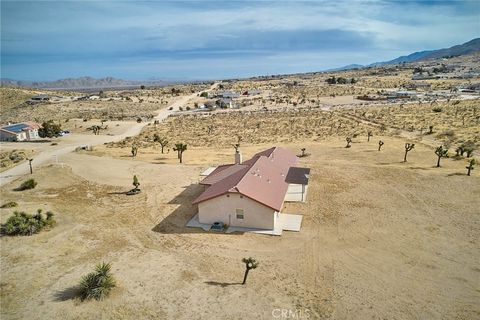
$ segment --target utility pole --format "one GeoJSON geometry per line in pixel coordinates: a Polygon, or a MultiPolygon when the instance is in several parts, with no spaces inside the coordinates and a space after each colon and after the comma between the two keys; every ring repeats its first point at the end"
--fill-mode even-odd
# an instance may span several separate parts
{"type": "Polygon", "coordinates": [[[30,174],[33,174],[33,170],[32,165],[33,157],[32,159],[28,159],[29,163],[30,170],[30,174]]]}

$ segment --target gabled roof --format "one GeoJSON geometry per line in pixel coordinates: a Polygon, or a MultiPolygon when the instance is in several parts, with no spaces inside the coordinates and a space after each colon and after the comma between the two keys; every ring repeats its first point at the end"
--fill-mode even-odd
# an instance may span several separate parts
{"type": "Polygon", "coordinates": [[[202,181],[202,184],[210,184],[210,187],[197,198],[192,203],[199,203],[227,193],[239,193],[277,211],[280,211],[288,188],[288,184],[285,179],[290,167],[296,165],[298,158],[291,152],[282,148],[274,147],[258,153],[248,160],[240,164],[222,166],[218,168],[202,181]]]}

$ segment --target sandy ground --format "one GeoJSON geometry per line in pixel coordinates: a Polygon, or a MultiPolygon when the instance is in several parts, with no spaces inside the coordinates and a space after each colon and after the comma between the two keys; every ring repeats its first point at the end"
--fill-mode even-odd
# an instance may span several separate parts
{"type": "MultiPolygon", "coordinates": [[[[85,123],[75,119],[70,123],[68,123],[68,128],[72,130],[73,134],[58,138],[53,139],[54,145],[50,142],[38,143],[21,143],[22,148],[32,148],[37,154],[32,165],[35,167],[54,162],[57,163],[60,157],[69,153],[81,146],[93,146],[115,141],[119,141],[126,138],[138,135],[144,127],[151,124],[146,122],[111,121],[107,121],[108,129],[102,130],[99,135],[94,135],[90,132],[86,131],[85,128],[95,125],[101,125],[100,120],[89,121],[85,123]]],[[[176,110],[191,99],[197,96],[198,92],[176,98],[169,106],[157,111],[157,115],[152,120],[163,121],[174,112],[170,108],[176,110]]],[[[29,166],[25,162],[10,169],[3,171],[0,175],[0,185],[3,185],[17,178],[29,173],[29,166]]],[[[19,146],[19,143],[5,143],[1,142],[0,147],[10,147],[19,146]]],[[[210,88],[203,91],[209,91],[215,88],[218,84],[214,83],[210,88]]]]}
{"type": "MultiPolygon", "coordinates": [[[[287,309],[309,319],[474,319],[480,318],[480,271],[478,264],[480,218],[479,213],[480,177],[477,169],[470,178],[465,175],[465,160],[442,159],[442,168],[434,168],[436,158],[431,148],[420,144],[410,153],[408,163],[402,163],[404,140],[385,137],[384,151],[378,152],[376,143],[359,139],[347,150],[341,138],[305,145],[310,156],[301,160],[301,164],[313,168],[306,204],[287,204],[283,212],[304,214],[301,233],[286,232],[280,237],[245,234],[226,235],[185,228],[185,223],[196,211],[189,203],[202,189],[196,185],[200,173],[208,164],[231,162],[233,149],[198,148],[186,151],[186,165],[176,164],[175,154],[143,154],[133,160],[127,156],[104,157],[74,153],[63,156],[64,167],[57,165],[38,168],[33,177],[40,183],[33,191],[12,192],[22,179],[7,184],[1,188],[2,202],[16,200],[20,209],[31,212],[41,207],[55,212],[58,224],[54,229],[29,237],[1,237],[1,319],[279,319],[277,309],[287,309]],[[74,297],[79,279],[101,261],[111,262],[118,286],[106,301],[81,302],[74,297]],[[244,269],[240,258],[254,256],[260,263],[260,267],[252,271],[245,286],[240,285],[244,269]],[[143,192],[133,198],[120,193],[131,188],[132,174],[139,176],[143,192]]],[[[245,158],[271,145],[242,146],[245,158]]],[[[0,209],[2,223],[9,217],[13,209],[0,209]]],[[[296,151],[298,145],[285,145],[296,151]]]]}

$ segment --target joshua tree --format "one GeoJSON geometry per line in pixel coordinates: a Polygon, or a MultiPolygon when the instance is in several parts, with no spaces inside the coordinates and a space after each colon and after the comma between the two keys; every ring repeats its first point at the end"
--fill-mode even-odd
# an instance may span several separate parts
{"type": "Polygon", "coordinates": [[[374,136],[373,135],[372,131],[368,131],[367,134],[367,142],[371,141],[370,140],[370,137],[374,136]]]}
{"type": "Polygon", "coordinates": [[[242,262],[244,262],[246,266],[245,274],[244,275],[244,279],[242,284],[245,284],[247,279],[248,274],[251,269],[254,269],[258,267],[258,263],[254,258],[248,257],[250,258],[244,258],[243,257],[242,262]]]}
{"type": "Polygon", "coordinates": [[[180,163],[184,162],[183,161],[183,152],[187,150],[187,145],[182,143],[177,143],[173,149],[175,151],[177,151],[178,158],[180,163]]]}
{"type": "Polygon", "coordinates": [[[433,132],[433,126],[431,125],[429,126],[429,130],[428,134],[432,134],[433,132]]]}
{"type": "Polygon", "coordinates": [[[446,157],[448,157],[448,149],[444,149],[444,147],[443,146],[439,146],[439,147],[435,149],[435,154],[436,154],[438,158],[436,167],[440,167],[440,162],[441,158],[446,157]]]}
{"type": "Polygon", "coordinates": [[[471,156],[476,147],[475,143],[471,141],[467,141],[463,143],[456,149],[457,155],[459,155],[463,156],[464,153],[467,153],[467,158],[471,156]]]}
{"type": "Polygon", "coordinates": [[[132,144],[131,154],[132,152],[132,157],[135,157],[136,156],[138,151],[138,147],[134,144],[133,146],[132,144]]]}
{"type": "Polygon", "coordinates": [[[412,150],[413,149],[414,149],[415,144],[406,143],[405,145],[405,149],[404,162],[407,162],[407,156],[408,152],[412,150]]]}
{"type": "Polygon", "coordinates": [[[103,263],[97,265],[94,272],[90,273],[86,275],[81,279],[80,286],[80,295],[82,300],[89,299],[103,300],[110,293],[111,289],[115,287],[115,281],[110,271],[111,267],[109,263],[103,263]]]}
{"type": "Polygon", "coordinates": [[[305,157],[307,155],[305,154],[306,148],[302,148],[300,149],[302,153],[301,152],[301,157],[305,157]]]}
{"type": "Polygon", "coordinates": [[[234,145],[235,151],[237,153],[239,153],[239,150],[240,144],[238,143],[234,145]]]}
{"type": "Polygon", "coordinates": [[[381,151],[381,149],[384,144],[385,143],[381,140],[379,140],[378,145],[379,143],[378,151],[381,151]]]}
{"type": "Polygon", "coordinates": [[[138,186],[140,185],[139,181],[136,175],[134,175],[133,178],[133,183],[132,183],[134,186],[135,187],[134,190],[138,190],[138,186]]]}
{"type": "Polygon", "coordinates": [[[347,144],[345,148],[350,148],[351,147],[350,143],[351,145],[352,139],[349,137],[347,137],[346,140],[347,144]]]}
{"type": "Polygon", "coordinates": [[[470,176],[471,172],[471,170],[475,169],[474,168],[475,163],[476,165],[476,161],[473,157],[468,163],[468,166],[465,168],[469,171],[467,171],[467,175],[470,176]]]}
{"type": "Polygon", "coordinates": [[[161,152],[163,155],[164,151],[164,148],[168,145],[169,141],[165,138],[161,137],[156,134],[154,136],[154,142],[159,142],[159,143],[161,146],[161,152]]]}

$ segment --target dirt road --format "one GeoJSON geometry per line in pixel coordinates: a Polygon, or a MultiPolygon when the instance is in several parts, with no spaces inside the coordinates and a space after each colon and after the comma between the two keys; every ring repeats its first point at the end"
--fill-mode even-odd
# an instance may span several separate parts
{"type": "MultiPolygon", "coordinates": [[[[60,156],[67,154],[73,151],[78,147],[84,145],[93,146],[103,144],[109,142],[114,142],[119,141],[125,138],[138,135],[148,122],[132,123],[123,133],[116,135],[95,135],[79,134],[63,137],[58,146],[53,146],[47,145],[38,152],[40,153],[36,155],[32,164],[34,168],[48,163],[52,163],[59,160],[60,156]]],[[[9,182],[29,173],[30,171],[28,162],[25,162],[5,171],[0,174],[0,187],[9,182]]],[[[180,98],[165,108],[160,110],[154,120],[162,121],[191,99],[197,96],[201,92],[196,92],[180,98]]],[[[26,143],[21,146],[38,148],[38,143],[26,143]]],[[[216,88],[217,84],[216,82],[207,90],[202,90],[207,92],[216,88]]],[[[12,143],[4,143],[3,146],[12,145],[12,143]]],[[[17,148],[16,143],[13,143],[17,148]]]]}

